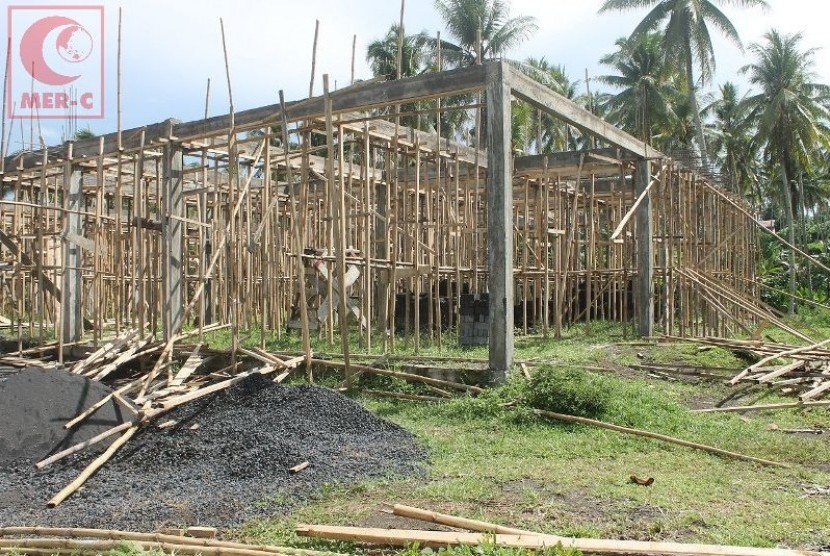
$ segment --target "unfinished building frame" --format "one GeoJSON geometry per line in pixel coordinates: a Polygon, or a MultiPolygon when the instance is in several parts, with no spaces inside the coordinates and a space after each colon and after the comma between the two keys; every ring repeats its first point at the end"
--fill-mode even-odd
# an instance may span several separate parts
{"type": "Polygon", "coordinates": [[[54,335],[61,349],[85,338],[98,342],[108,333],[135,329],[174,341],[185,326],[200,332],[213,322],[230,326],[234,348],[242,335],[259,329],[261,340],[293,328],[334,339],[339,329],[346,352],[350,336],[358,335],[365,350],[380,342],[390,351],[402,335],[418,346],[425,333],[440,345],[442,329],[462,327],[465,296],[487,296],[486,322],[492,378],[500,381],[512,366],[515,329],[558,335],[567,324],[580,320],[603,319],[635,322],[639,333],[690,336],[746,333],[761,316],[755,274],[757,224],[744,202],[530,78],[506,62],[495,62],[395,81],[361,83],[317,97],[190,122],[167,121],[34,152],[19,153],[2,160],[3,199],[0,203],[0,313],[3,326],[45,342],[54,335]],[[512,107],[521,101],[596,138],[596,149],[517,157],[513,150],[512,107]],[[441,139],[442,115],[457,112],[476,118],[475,135],[441,139]],[[432,118],[432,133],[404,126],[401,120],[432,118]]]}

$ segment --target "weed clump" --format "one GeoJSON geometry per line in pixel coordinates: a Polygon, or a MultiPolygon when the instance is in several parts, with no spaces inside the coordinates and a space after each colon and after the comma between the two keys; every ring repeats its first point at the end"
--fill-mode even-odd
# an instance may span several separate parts
{"type": "Polygon", "coordinates": [[[590,372],[566,368],[545,366],[538,368],[526,385],[522,398],[524,403],[532,408],[582,417],[597,418],[603,415],[608,407],[611,399],[607,386],[601,378],[590,372]]]}

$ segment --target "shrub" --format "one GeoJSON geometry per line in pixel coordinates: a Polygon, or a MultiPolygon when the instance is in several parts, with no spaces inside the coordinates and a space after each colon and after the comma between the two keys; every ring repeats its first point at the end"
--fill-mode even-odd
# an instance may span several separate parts
{"type": "Polygon", "coordinates": [[[533,408],[571,415],[594,418],[601,416],[609,405],[610,395],[604,382],[595,374],[585,371],[568,368],[546,367],[540,367],[526,384],[526,389],[523,396],[524,402],[533,408]]]}

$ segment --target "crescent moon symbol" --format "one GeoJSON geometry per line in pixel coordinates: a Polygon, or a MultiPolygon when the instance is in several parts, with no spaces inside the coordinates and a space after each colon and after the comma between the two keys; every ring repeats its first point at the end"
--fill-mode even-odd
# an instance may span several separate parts
{"type": "Polygon", "coordinates": [[[60,26],[71,25],[80,25],[76,20],[60,16],[50,16],[37,21],[26,30],[21,40],[20,47],[20,57],[25,69],[36,79],[44,84],[59,86],[68,84],[76,80],[81,75],[67,76],[56,72],[47,64],[43,54],[45,39],[49,33],[60,26]]]}

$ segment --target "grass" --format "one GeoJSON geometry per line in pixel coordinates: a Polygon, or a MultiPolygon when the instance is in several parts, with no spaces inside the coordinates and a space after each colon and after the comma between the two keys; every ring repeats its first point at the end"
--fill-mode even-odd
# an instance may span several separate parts
{"type": "MultiPolygon", "coordinates": [[[[118,544],[116,547],[105,552],[97,552],[106,556],[164,556],[165,552],[160,549],[143,550],[139,544],[124,541],[118,544]]],[[[25,549],[13,549],[7,556],[24,556],[26,553],[25,549]]],[[[79,550],[76,554],[82,554],[83,552],[79,550]]]]}
{"type": "MultiPolygon", "coordinates": [[[[285,515],[248,524],[234,534],[259,541],[330,547],[334,545],[297,538],[292,531],[297,522],[391,527],[379,518],[378,507],[384,503],[403,503],[554,534],[761,546],[821,547],[830,544],[830,506],[826,497],[805,495],[804,485],[830,485],[830,444],[824,437],[801,437],[767,429],[772,423],[787,429],[829,423],[827,410],[783,411],[758,414],[694,414],[688,407],[713,403],[732,391],[722,384],[656,380],[623,368],[624,375],[579,371],[584,379],[572,385],[581,400],[601,400],[591,415],[616,424],[642,428],[755,456],[794,464],[791,469],[765,468],[651,440],[580,425],[573,426],[539,419],[522,409],[529,401],[526,380],[518,378],[477,398],[460,398],[441,404],[360,399],[369,409],[411,430],[431,453],[424,478],[401,478],[327,489],[319,498],[285,515]],[[656,478],[651,488],[631,483],[631,475],[656,478]],[[519,408],[506,408],[503,404],[519,400],[519,408]]],[[[541,369],[567,381],[574,367],[595,366],[621,370],[623,365],[641,361],[739,369],[746,363],[725,349],[701,349],[693,344],[648,345],[622,341],[621,328],[603,323],[590,327],[573,327],[561,342],[530,336],[517,338],[517,359],[548,361],[541,369]]],[[[457,355],[462,349],[446,347],[442,354],[457,355]]],[[[338,544],[337,550],[354,550],[350,545],[338,544]]]]}
{"type": "MultiPolygon", "coordinates": [[[[524,408],[528,405],[541,406],[545,401],[531,397],[525,379],[517,378],[476,398],[465,397],[438,404],[357,398],[369,409],[413,432],[431,453],[423,477],[390,478],[352,485],[328,485],[312,500],[271,519],[253,521],[230,533],[235,538],[348,552],[359,551],[353,544],[298,538],[293,531],[298,522],[394,527],[378,509],[382,503],[400,503],[562,535],[807,548],[830,546],[830,505],[826,496],[805,495],[806,485],[830,486],[830,442],[822,436],[803,437],[770,430],[830,424],[827,410],[785,411],[746,414],[695,414],[688,408],[711,405],[734,392],[721,383],[657,380],[630,367],[636,363],[675,364],[738,370],[748,363],[728,350],[687,343],[647,343],[628,338],[622,325],[606,323],[573,326],[557,341],[537,335],[516,336],[516,359],[535,363],[534,372],[552,375],[546,399],[556,399],[561,411],[577,413],[580,406],[590,416],[621,425],[642,428],[759,457],[791,463],[792,469],[775,469],[722,458],[694,450],[581,425],[569,425],[537,418],[524,408]],[[651,487],[638,486],[630,481],[631,475],[656,479],[651,487]]],[[[427,338],[416,354],[486,360],[487,348],[459,348],[454,334],[446,333],[440,349],[427,338]]],[[[403,551],[404,556],[525,556],[523,552],[486,547],[433,552],[411,547],[403,551]]],[[[802,312],[795,326],[816,331],[815,338],[830,335],[830,316],[802,312]]],[[[267,336],[265,348],[274,351],[300,351],[299,335],[267,336]]],[[[396,390],[429,392],[394,379],[361,376],[366,385],[396,390]]],[[[338,354],[339,344],[314,337],[315,351],[338,354]]],[[[207,335],[211,345],[224,348],[229,342],[228,330],[207,335]]],[[[396,355],[415,355],[413,341],[398,340],[396,355]]],[[[762,392],[745,399],[749,402],[775,402],[781,398],[762,392]]],[[[356,333],[349,342],[353,353],[367,354],[356,333]]],[[[771,329],[765,333],[779,341],[792,341],[785,333],[771,329]]],[[[242,345],[259,346],[259,333],[255,330],[242,345]]],[[[376,334],[371,354],[380,355],[383,349],[376,334]]],[[[320,375],[321,382],[335,385],[338,377],[320,375]]],[[[284,504],[283,498],[261,501],[264,506],[284,504]]],[[[451,367],[457,363],[432,363],[451,367]]]]}

